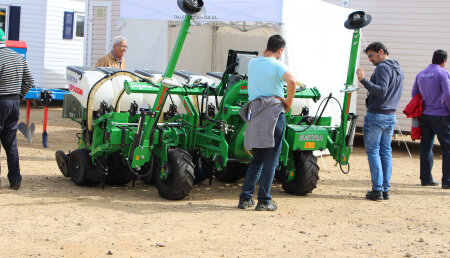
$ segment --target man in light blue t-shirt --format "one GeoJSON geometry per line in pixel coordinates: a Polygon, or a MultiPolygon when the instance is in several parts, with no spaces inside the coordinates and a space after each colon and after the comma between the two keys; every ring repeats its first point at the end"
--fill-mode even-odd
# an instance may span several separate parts
{"type": "Polygon", "coordinates": [[[284,98],[284,91],[283,87],[284,83],[283,75],[285,75],[288,71],[288,67],[283,63],[279,61],[276,57],[272,56],[267,57],[265,56],[261,56],[251,60],[248,65],[248,71],[249,75],[248,82],[248,88],[249,102],[259,97],[274,96],[280,97],[284,98]]]}
{"type": "Polygon", "coordinates": [[[279,159],[281,151],[281,144],[285,128],[286,119],[284,113],[290,110],[295,92],[296,84],[295,78],[288,70],[287,66],[278,60],[283,53],[286,42],[280,35],[274,35],[269,38],[264,55],[251,60],[248,66],[248,88],[250,113],[248,114],[247,127],[245,134],[246,142],[248,137],[252,138],[252,142],[258,141],[261,135],[267,135],[262,132],[263,128],[272,128],[267,130],[268,134],[273,136],[273,147],[264,148],[252,147],[253,157],[246,174],[238,206],[239,208],[244,209],[255,206],[252,196],[255,191],[257,182],[259,182],[258,203],[254,209],[258,211],[274,211],[278,208],[273,201],[270,191],[276,169],[279,163],[279,159]],[[259,110],[251,114],[251,111],[253,102],[257,106],[256,102],[265,103],[264,105],[259,105],[259,110]],[[285,94],[283,86],[285,81],[287,84],[287,98],[284,98],[285,94]],[[253,124],[250,127],[250,123],[262,123],[261,126],[253,124]],[[266,125],[273,120],[273,126],[266,125]]]}

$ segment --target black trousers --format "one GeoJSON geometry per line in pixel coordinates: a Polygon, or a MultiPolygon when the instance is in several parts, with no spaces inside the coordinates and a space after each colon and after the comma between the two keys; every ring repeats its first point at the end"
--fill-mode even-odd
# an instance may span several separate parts
{"type": "Polygon", "coordinates": [[[422,131],[422,138],[420,142],[420,178],[422,183],[429,183],[433,181],[432,173],[431,173],[433,165],[433,150],[435,136],[436,134],[439,141],[442,152],[442,186],[450,186],[450,116],[435,116],[423,114],[420,118],[420,124],[422,131]]]}
{"type": "MultiPolygon", "coordinates": [[[[15,186],[21,182],[22,178],[20,173],[19,160],[18,150],[17,145],[17,129],[19,117],[20,109],[20,100],[0,100],[0,137],[1,143],[6,152],[8,169],[8,173],[7,177],[11,186],[15,186]]],[[[1,166],[0,168],[0,174],[1,172],[1,166]]]]}

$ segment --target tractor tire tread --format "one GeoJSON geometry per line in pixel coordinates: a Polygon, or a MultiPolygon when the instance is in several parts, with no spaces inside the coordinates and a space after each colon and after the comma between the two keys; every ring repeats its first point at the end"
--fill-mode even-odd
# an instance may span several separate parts
{"type": "Polygon", "coordinates": [[[161,180],[159,176],[156,176],[156,181],[159,195],[165,199],[174,200],[180,200],[184,198],[189,195],[190,190],[194,187],[194,166],[191,155],[186,151],[177,147],[176,149],[169,150],[168,155],[168,160],[167,169],[170,170],[168,180],[161,180]]]}
{"type": "Polygon", "coordinates": [[[311,151],[304,151],[300,152],[294,152],[294,161],[296,169],[295,174],[293,181],[289,182],[284,182],[281,187],[287,192],[291,194],[302,196],[306,195],[312,192],[317,186],[317,182],[319,179],[319,167],[317,163],[317,158],[313,155],[311,151]]]}

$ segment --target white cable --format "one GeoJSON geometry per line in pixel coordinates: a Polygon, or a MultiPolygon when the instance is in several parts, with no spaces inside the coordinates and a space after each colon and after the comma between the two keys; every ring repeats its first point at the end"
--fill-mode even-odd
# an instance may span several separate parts
{"type": "Polygon", "coordinates": [[[324,167],[325,171],[328,172],[328,170],[326,166],[324,161],[322,152],[320,152],[321,159],[324,167]]]}
{"type": "Polygon", "coordinates": [[[398,127],[401,137],[404,143],[410,157],[411,159],[412,157],[412,156],[406,142],[403,137],[402,131],[398,122],[396,118],[396,123],[398,127]]]}
{"type": "Polygon", "coordinates": [[[362,32],[360,34],[360,38],[362,41],[365,47],[364,48],[364,49],[367,48],[367,43],[362,32]]]}

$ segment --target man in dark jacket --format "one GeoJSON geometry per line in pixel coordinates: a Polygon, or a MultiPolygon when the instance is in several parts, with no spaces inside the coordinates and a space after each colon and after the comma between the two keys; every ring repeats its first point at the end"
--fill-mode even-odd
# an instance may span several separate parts
{"type": "Polygon", "coordinates": [[[16,140],[19,115],[20,101],[28,92],[32,86],[34,82],[26,62],[24,58],[14,51],[5,47],[5,33],[0,29],[0,116],[0,137],[1,143],[6,152],[8,169],[8,178],[11,189],[18,190],[20,186],[22,178],[20,173],[18,149],[16,140]]]}
{"type": "Polygon", "coordinates": [[[402,91],[404,76],[399,64],[397,61],[389,59],[389,53],[386,47],[380,42],[372,42],[364,51],[376,68],[369,81],[365,77],[364,70],[360,68],[357,71],[358,80],[368,91],[368,95],[366,101],[367,112],[364,121],[363,131],[364,135],[364,140],[370,169],[372,185],[372,190],[365,195],[367,199],[378,201],[389,199],[390,180],[392,172],[392,154],[391,143],[394,129],[396,122],[395,112],[398,106],[402,91]]]}

